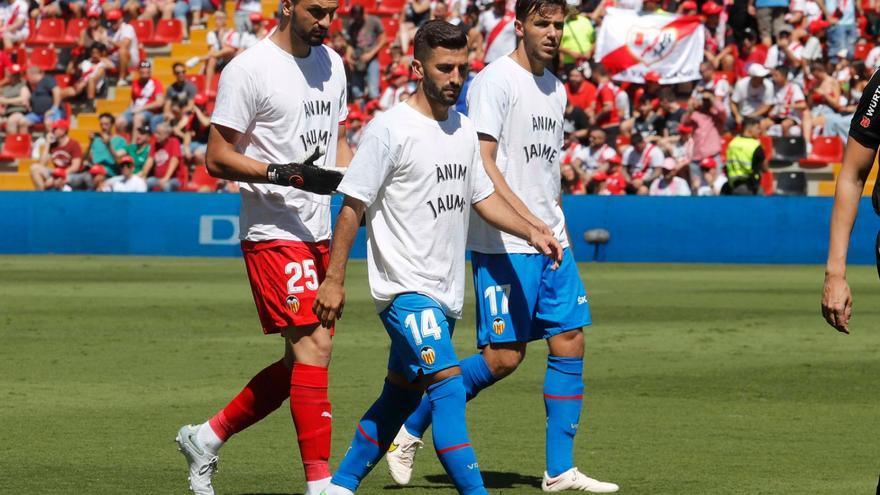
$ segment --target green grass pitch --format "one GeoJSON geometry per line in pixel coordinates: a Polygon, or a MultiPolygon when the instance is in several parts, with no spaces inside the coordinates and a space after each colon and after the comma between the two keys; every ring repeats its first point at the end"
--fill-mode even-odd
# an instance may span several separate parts
{"type": "MultiPolygon", "coordinates": [[[[582,471],[620,484],[623,494],[873,494],[880,460],[880,311],[880,286],[872,267],[853,268],[849,273],[856,300],[852,336],[839,335],[821,321],[819,303],[823,269],[817,266],[581,265],[596,323],[587,333],[586,398],[575,458],[582,471]]],[[[241,259],[0,256],[0,494],[186,494],[185,464],[172,440],[180,424],[203,421],[225,404],[255,372],[281,355],[281,339],[261,335],[241,259]]],[[[544,460],[542,387],[545,345],[533,342],[523,366],[510,378],[483,392],[468,410],[470,433],[491,494],[536,494],[544,460]]],[[[389,343],[369,300],[364,263],[356,261],[349,271],[347,309],[338,329],[330,381],[335,423],[332,463],[336,466],[350,441],[356,421],[379,392],[389,343]]],[[[287,405],[225,445],[215,483],[220,495],[301,493],[304,485],[287,405]]],[[[419,453],[412,487],[396,491],[401,495],[454,494],[429,444],[419,453]]],[[[473,352],[472,295],[466,296],[465,316],[454,337],[461,357],[473,352]]],[[[360,493],[370,494],[393,488],[382,462],[364,484],[360,493]]]]}

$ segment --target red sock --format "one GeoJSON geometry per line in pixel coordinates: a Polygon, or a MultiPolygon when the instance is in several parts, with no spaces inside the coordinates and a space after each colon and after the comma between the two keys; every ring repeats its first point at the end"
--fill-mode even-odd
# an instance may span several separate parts
{"type": "Polygon", "coordinates": [[[289,395],[290,387],[290,373],[284,364],[283,360],[279,360],[264,369],[254,376],[241,392],[223,409],[209,420],[209,424],[218,437],[225,442],[232,435],[245,429],[260,420],[279,407],[289,395]]]}
{"type": "Polygon", "coordinates": [[[291,412],[297,432],[301,455],[307,481],[315,481],[330,477],[329,460],[331,445],[331,405],[328,398],[328,372],[326,368],[295,363],[289,391],[291,412]]]}

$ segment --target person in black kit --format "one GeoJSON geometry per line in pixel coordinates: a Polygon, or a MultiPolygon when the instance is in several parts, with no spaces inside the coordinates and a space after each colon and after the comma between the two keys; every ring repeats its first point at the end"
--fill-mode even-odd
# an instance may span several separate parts
{"type": "MultiPolygon", "coordinates": [[[[853,227],[865,182],[873,166],[880,142],[880,71],[876,71],[865,88],[851,122],[849,134],[842,165],[837,181],[834,205],[832,209],[829,249],[826,267],[822,301],[822,311],[825,319],[829,324],[840,332],[849,334],[849,321],[852,314],[852,295],[846,279],[846,262],[851,232],[853,227]]],[[[875,212],[880,214],[880,190],[875,186],[872,199],[875,212]]]]}

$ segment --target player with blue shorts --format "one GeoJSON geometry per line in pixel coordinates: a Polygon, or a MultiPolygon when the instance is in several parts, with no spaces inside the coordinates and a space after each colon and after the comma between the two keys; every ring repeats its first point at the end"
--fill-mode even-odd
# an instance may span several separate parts
{"type": "Polygon", "coordinates": [[[323,323],[331,324],[341,315],[344,301],[343,284],[347,259],[362,216],[367,218],[369,288],[391,342],[387,376],[380,396],[360,420],[351,445],[324,495],[352,495],[388,448],[407,417],[425,400],[433,425],[434,447],[441,462],[460,494],[486,494],[465,421],[466,390],[451,338],[455,320],[461,316],[465,282],[465,250],[471,207],[490,224],[521,239],[558,263],[563,258],[560,242],[523,218],[495,190],[482,164],[476,128],[468,118],[448,108],[456,102],[468,72],[467,38],[458,27],[437,19],[422,26],[415,36],[413,69],[420,82],[417,92],[371,122],[338,190],[346,196],[337,221],[326,278],[320,288],[313,308],[323,323]]]}
{"type": "MultiPolygon", "coordinates": [[[[573,447],[583,401],[583,368],[584,340],[582,327],[592,324],[587,296],[571,252],[561,205],[560,155],[563,148],[563,118],[567,97],[563,84],[547,68],[557,55],[563,29],[566,5],[564,0],[516,0],[517,49],[490,64],[473,79],[468,94],[469,113],[478,133],[484,166],[498,193],[535,227],[552,236],[565,248],[562,262],[557,268],[527,243],[476,218],[470,225],[468,243],[472,256],[477,313],[477,343],[482,352],[462,360],[460,365],[468,400],[481,390],[513,372],[524,358],[528,341],[546,339],[549,350],[543,393],[547,417],[546,432],[546,467],[541,488],[548,492],[572,490],[600,493],[616,492],[619,486],[589,478],[574,466],[573,447]]],[[[426,401],[407,420],[386,455],[392,477],[400,484],[409,483],[415,454],[432,419],[426,401]]]]}

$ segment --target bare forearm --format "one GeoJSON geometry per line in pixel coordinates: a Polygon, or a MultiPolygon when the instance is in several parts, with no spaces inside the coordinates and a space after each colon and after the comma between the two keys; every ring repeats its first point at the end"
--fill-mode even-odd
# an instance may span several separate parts
{"type": "Polygon", "coordinates": [[[248,157],[236,151],[234,144],[238,139],[237,132],[225,128],[221,131],[217,126],[212,125],[209,134],[208,145],[206,153],[206,165],[209,172],[213,177],[237,181],[259,183],[267,183],[267,164],[248,157]],[[227,134],[228,139],[224,138],[224,134],[227,134]]]}
{"type": "Polygon", "coordinates": [[[362,202],[346,196],[342,208],[339,213],[333,235],[330,258],[325,279],[342,285],[345,278],[345,273],[350,251],[357,233],[361,218],[364,212],[364,206],[362,202]]]}
{"type": "Polygon", "coordinates": [[[826,274],[834,276],[844,276],[846,271],[846,261],[850,238],[852,230],[858,210],[860,200],[866,179],[873,164],[876,151],[861,145],[851,138],[847,146],[841,171],[838,178],[835,194],[834,206],[832,211],[828,258],[826,265],[826,274]]]}
{"type": "Polygon", "coordinates": [[[473,206],[474,210],[489,224],[498,229],[509,234],[519,237],[528,241],[534,228],[522,215],[518,214],[511,204],[504,199],[497,191],[473,206]]]}

